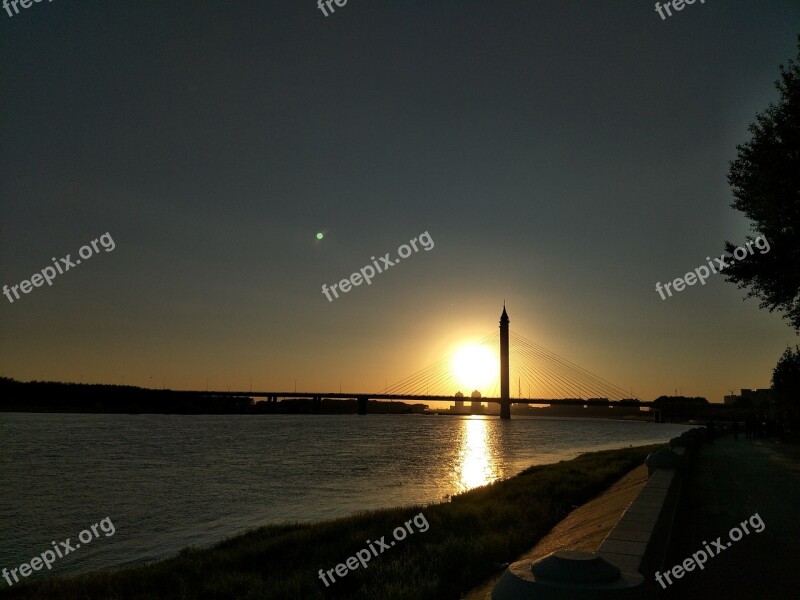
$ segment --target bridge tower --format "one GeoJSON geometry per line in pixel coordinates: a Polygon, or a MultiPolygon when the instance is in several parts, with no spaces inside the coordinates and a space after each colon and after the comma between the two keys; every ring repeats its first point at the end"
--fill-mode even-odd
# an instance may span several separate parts
{"type": "Polygon", "coordinates": [[[504,305],[500,320],[500,366],[501,388],[500,419],[511,419],[510,405],[509,372],[509,325],[510,321],[504,305]]]}

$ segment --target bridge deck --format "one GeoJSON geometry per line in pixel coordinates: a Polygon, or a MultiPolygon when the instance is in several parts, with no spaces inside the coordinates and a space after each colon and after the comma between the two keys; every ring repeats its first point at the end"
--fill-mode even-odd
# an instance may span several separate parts
{"type": "Polygon", "coordinates": [[[192,391],[196,394],[220,396],[235,396],[279,398],[306,398],[347,399],[366,398],[372,400],[430,401],[453,402],[457,401],[473,402],[471,401],[518,404],[553,405],[564,405],[648,407],[653,405],[653,401],[644,401],[637,399],[612,400],[598,399],[565,398],[555,399],[533,398],[510,398],[506,401],[498,397],[482,397],[478,398],[437,395],[413,395],[370,393],[333,393],[305,392],[227,391],[223,392],[215,391],[200,392],[192,391]]]}

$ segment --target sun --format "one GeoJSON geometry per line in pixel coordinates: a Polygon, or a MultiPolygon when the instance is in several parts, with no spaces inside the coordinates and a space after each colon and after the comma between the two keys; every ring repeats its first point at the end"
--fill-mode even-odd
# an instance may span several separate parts
{"type": "Polygon", "coordinates": [[[487,347],[482,345],[472,343],[461,346],[454,354],[451,364],[452,373],[457,383],[465,388],[461,391],[467,396],[475,389],[485,393],[490,385],[497,379],[499,371],[499,361],[495,353],[487,347]]]}

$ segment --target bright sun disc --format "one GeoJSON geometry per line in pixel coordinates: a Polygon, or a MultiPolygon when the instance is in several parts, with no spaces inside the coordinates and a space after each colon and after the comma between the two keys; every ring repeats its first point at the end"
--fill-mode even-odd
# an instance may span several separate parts
{"type": "Polygon", "coordinates": [[[476,344],[467,344],[457,350],[453,357],[451,366],[453,375],[458,384],[462,385],[466,389],[460,390],[468,397],[472,391],[476,389],[484,393],[487,387],[497,379],[499,371],[499,364],[497,356],[488,347],[476,344]]]}

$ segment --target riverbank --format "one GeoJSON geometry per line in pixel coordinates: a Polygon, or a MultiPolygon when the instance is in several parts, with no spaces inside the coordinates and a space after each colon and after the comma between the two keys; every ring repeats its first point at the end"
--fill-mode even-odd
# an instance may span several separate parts
{"type": "Polygon", "coordinates": [[[0,598],[80,600],[115,598],[119,599],[215,598],[222,599],[336,598],[402,600],[456,598],[502,570],[504,565],[532,547],[576,506],[586,503],[643,462],[648,453],[660,446],[644,446],[584,454],[573,460],[533,467],[514,477],[455,496],[451,502],[370,512],[316,524],[290,524],[267,526],[227,540],[206,549],[186,549],[174,558],[136,567],[71,577],[58,577],[0,588],[0,598]],[[352,570],[326,588],[317,572],[333,568],[366,547],[366,540],[392,539],[392,532],[421,513],[430,527],[424,532],[418,531],[370,560],[368,567],[352,570]]]}

